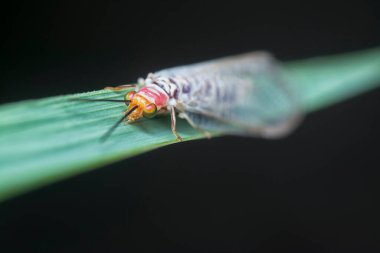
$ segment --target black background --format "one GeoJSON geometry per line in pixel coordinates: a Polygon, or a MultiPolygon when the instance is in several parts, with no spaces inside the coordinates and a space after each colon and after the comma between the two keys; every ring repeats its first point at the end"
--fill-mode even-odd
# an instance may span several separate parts
{"type": "MultiPolygon", "coordinates": [[[[379,133],[380,91],[376,90],[332,107],[307,116],[301,127],[286,139],[271,141],[256,139],[227,137],[181,143],[162,148],[55,184],[0,204],[0,252],[361,252],[379,252],[379,225],[379,133]]],[[[282,61],[358,50],[380,45],[380,11],[378,1],[328,1],[280,2],[258,1],[204,2],[186,1],[149,3],[141,0],[129,5],[126,1],[54,1],[43,3],[16,1],[1,8],[2,26],[0,92],[1,103],[98,89],[106,85],[132,82],[150,72],[172,66],[191,63],[237,53],[263,49],[271,51],[282,61]]]]}

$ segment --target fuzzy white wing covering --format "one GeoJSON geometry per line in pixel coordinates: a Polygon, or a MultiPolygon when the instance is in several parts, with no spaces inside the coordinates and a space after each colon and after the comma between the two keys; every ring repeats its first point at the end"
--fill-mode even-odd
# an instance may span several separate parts
{"type": "Polygon", "coordinates": [[[271,138],[279,137],[288,134],[300,121],[302,113],[298,104],[296,94],[292,94],[286,85],[293,80],[288,80],[281,65],[269,54],[265,52],[254,52],[246,54],[219,59],[202,63],[178,67],[164,70],[154,73],[154,78],[162,80],[168,80],[177,87],[175,98],[177,102],[176,109],[194,126],[204,130],[220,132],[227,134],[250,136],[259,136],[271,138]]]}

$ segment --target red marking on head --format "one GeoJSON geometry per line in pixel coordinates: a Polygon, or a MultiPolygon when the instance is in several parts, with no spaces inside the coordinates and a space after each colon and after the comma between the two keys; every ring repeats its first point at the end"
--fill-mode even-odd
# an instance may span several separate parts
{"type": "Polygon", "coordinates": [[[140,94],[149,98],[153,99],[157,107],[159,107],[166,106],[168,101],[168,95],[164,92],[154,88],[155,87],[145,87],[147,86],[143,87],[137,92],[140,94]]]}

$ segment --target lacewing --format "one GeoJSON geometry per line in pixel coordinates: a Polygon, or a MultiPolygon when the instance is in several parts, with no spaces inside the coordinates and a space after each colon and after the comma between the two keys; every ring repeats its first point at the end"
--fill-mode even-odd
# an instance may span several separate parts
{"type": "Polygon", "coordinates": [[[293,80],[288,80],[285,71],[281,66],[268,52],[253,52],[245,54],[218,59],[195,64],[171,68],[148,74],[145,79],[140,78],[137,84],[125,85],[105,88],[117,91],[134,87],[135,91],[128,92],[122,100],[103,99],[92,100],[88,99],[78,99],[84,101],[104,101],[125,103],[128,107],[123,116],[101,139],[105,140],[122,121],[132,122],[142,117],[151,118],[158,114],[171,114],[171,130],[178,140],[182,140],[176,129],[176,117],[184,118],[193,127],[203,132],[208,136],[210,132],[243,136],[251,136],[271,138],[281,137],[291,132],[299,122],[302,114],[297,101],[297,96],[289,90],[288,83],[293,80]]]}

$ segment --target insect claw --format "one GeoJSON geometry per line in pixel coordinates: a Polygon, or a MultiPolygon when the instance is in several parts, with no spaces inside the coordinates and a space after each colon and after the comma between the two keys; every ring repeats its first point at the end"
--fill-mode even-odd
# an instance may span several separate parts
{"type": "Polygon", "coordinates": [[[202,130],[203,135],[208,139],[211,139],[212,137],[211,133],[207,131],[202,130]]]}
{"type": "Polygon", "coordinates": [[[177,136],[177,141],[182,142],[183,140],[177,133],[176,138],[177,136]]]}

